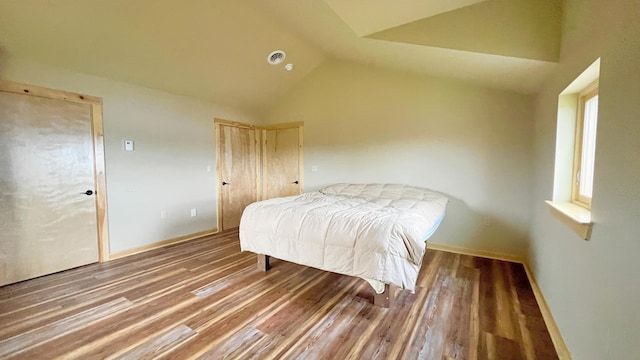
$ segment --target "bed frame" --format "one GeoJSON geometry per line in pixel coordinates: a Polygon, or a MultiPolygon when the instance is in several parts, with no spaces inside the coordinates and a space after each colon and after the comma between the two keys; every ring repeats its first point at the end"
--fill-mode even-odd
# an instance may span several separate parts
{"type": "MultiPolygon", "coordinates": [[[[397,290],[393,285],[385,284],[385,288],[382,294],[374,293],[373,304],[384,308],[390,308],[394,302],[397,290]]],[[[257,254],[257,269],[260,271],[265,272],[270,269],[270,256],[261,254],[257,254]]]]}

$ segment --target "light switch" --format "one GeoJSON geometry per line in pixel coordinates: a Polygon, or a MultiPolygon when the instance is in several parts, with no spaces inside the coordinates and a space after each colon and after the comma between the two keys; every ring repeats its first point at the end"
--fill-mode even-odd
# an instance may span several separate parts
{"type": "Polygon", "coordinates": [[[126,140],[125,139],[124,144],[125,151],[134,151],[134,141],[132,140],[126,140]]]}
{"type": "Polygon", "coordinates": [[[312,173],[313,172],[317,172],[318,171],[318,167],[317,165],[313,165],[311,168],[312,173]]]}

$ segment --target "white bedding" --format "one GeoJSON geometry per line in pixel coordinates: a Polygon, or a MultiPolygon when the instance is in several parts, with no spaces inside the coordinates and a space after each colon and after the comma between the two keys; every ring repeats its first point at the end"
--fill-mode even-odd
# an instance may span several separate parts
{"type": "Polygon", "coordinates": [[[251,204],[244,210],[239,231],[242,250],[272,256],[279,259],[338,273],[373,280],[372,286],[377,282],[394,285],[403,289],[414,290],[426,245],[424,235],[431,234],[444,215],[447,201],[445,195],[429,190],[405,185],[385,184],[337,184],[315,192],[281,198],[276,198],[251,204]]]}

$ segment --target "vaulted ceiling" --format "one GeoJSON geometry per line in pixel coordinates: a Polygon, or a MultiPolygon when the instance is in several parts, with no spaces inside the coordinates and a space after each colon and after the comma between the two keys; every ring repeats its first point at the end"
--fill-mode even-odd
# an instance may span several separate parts
{"type": "Polygon", "coordinates": [[[524,93],[532,93],[538,90],[542,81],[558,60],[561,22],[561,0],[380,0],[134,0],[1,0],[0,5],[0,58],[26,58],[48,64],[237,107],[258,113],[265,111],[282,94],[327,59],[336,59],[442,77],[450,77],[524,93]],[[287,52],[285,63],[294,63],[294,71],[286,72],[283,66],[267,65],[266,56],[276,48],[287,52]]]}

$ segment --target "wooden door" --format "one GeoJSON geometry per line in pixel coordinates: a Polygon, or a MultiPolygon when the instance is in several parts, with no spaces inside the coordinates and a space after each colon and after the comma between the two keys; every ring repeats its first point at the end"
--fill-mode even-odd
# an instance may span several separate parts
{"type": "Polygon", "coordinates": [[[218,154],[219,204],[220,227],[223,230],[239,226],[242,213],[247,205],[258,200],[258,181],[259,165],[257,153],[257,131],[249,125],[239,125],[216,123],[218,154]]]}
{"type": "Polygon", "coordinates": [[[0,285],[11,283],[99,261],[98,240],[98,218],[95,193],[96,189],[92,113],[92,104],[30,95],[26,88],[23,93],[0,91],[0,285]]]}
{"type": "Polygon", "coordinates": [[[267,129],[263,130],[263,144],[262,148],[263,156],[263,199],[296,195],[302,193],[302,135],[303,127],[300,125],[294,125],[294,127],[276,128],[267,129]]]}

